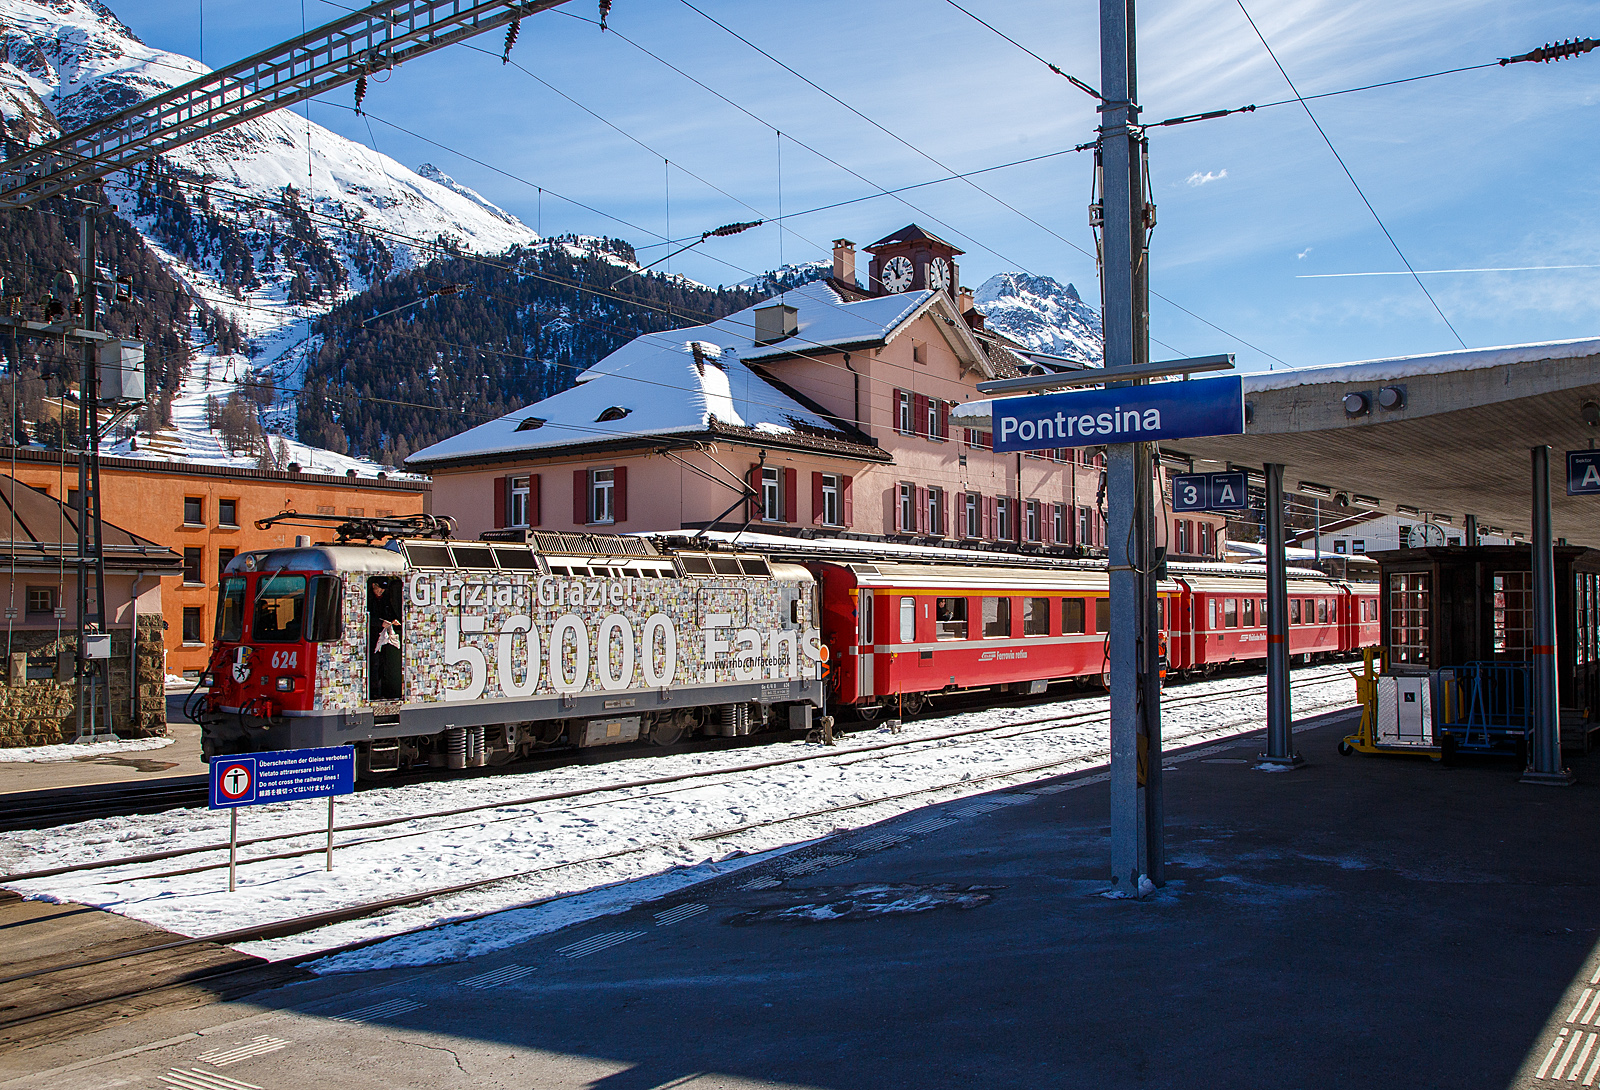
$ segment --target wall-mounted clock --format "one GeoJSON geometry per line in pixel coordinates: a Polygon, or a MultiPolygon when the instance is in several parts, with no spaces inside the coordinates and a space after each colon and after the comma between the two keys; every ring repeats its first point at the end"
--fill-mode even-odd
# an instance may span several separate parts
{"type": "Polygon", "coordinates": [[[934,290],[945,290],[949,288],[951,281],[951,266],[945,258],[939,257],[931,260],[928,264],[926,269],[927,287],[934,290]]]}
{"type": "Polygon", "coordinates": [[[884,289],[891,293],[900,293],[905,291],[911,286],[914,270],[912,263],[904,256],[896,256],[891,258],[884,264],[881,279],[884,289]]]}
{"type": "Polygon", "coordinates": [[[1409,527],[1407,534],[1407,544],[1409,548],[1440,547],[1446,545],[1446,535],[1441,527],[1433,523],[1417,523],[1409,527]]]}

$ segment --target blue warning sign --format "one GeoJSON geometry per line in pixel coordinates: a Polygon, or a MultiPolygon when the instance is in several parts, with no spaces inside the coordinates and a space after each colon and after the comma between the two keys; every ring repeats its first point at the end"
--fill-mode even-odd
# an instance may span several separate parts
{"type": "Polygon", "coordinates": [[[214,809],[353,793],[355,781],[355,752],[353,747],[343,746],[278,751],[240,756],[222,756],[211,759],[210,807],[214,809]]]}

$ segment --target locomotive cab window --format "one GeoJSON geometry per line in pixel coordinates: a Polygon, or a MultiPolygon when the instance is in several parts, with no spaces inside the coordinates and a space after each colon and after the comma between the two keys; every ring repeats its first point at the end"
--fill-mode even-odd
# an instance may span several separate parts
{"type": "Polygon", "coordinates": [[[261,579],[258,585],[252,625],[252,638],[258,642],[299,642],[302,636],[307,581],[304,575],[273,575],[261,579]]]}
{"type": "Polygon", "coordinates": [[[306,622],[307,639],[312,642],[326,642],[340,639],[343,635],[342,616],[343,583],[338,576],[325,575],[314,577],[311,581],[309,600],[309,612],[306,622]]]}
{"type": "Polygon", "coordinates": [[[216,625],[216,640],[226,642],[237,642],[242,640],[246,597],[246,580],[241,575],[225,578],[220,591],[216,625]]]}
{"type": "MultiPolygon", "coordinates": [[[[968,600],[963,597],[941,597],[936,600],[937,624],[937,639],[966,639],[968,632],[968,600]]],[[[985,599],[986,604],[994,599],[985,599]]]]}

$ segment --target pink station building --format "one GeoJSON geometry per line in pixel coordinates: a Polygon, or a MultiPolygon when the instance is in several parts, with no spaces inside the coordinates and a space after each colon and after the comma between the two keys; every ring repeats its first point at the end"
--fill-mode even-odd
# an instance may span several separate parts
{"type": "MultiPolygon", "coordinates": [[[[1081,554],[1102,552],[1105,542],[1100,449],[1063,449],[1027,455],[993,453],[988,434],[950,426],[951,406],[979,398],[976,382],[1082,366],[1031,354],[1022,345],[989,329],[959,281],[956,260],[962,251],[913,225],[871,245],[866,288],[857,284],[855,244],[837,240],[831,276],[709,324],[643,335],[583,371],[574,387],[412,454],[406,466],[433,475],[433,510],[456,519],[461,537],[501,528],[626,532],[711,528],[822,536],[845,535],[1081,554]]],[[[1222,557],[1222,519],[1185,515],[1168,525],[1169,556],[1222,557]]]]}

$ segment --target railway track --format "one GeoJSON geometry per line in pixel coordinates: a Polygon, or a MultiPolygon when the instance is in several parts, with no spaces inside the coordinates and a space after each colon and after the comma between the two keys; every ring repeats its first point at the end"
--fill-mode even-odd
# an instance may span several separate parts
{"type": "MultiPolygon", "coordinates": [[[[1098,750],[957,779],[943,780],[907,790],[786,815],[760,819],[687,837],[677,835],[540,867],[534,867],[295,917],[66,962],[32,967],[0,978],[0,984],[12,988],[18,985],[44,986],[54,977],[83,974],[140,958],[162,957],[185,948],[208,947],[213,950],[234,944],[293,936],[426,902],[443,902],[466,893],[481,893],[550,874],[659,850],[686,840],[705,843],[727,840],[755,831],[804,822],[958,790],[967,791],[975,785],[1005,785],[1007,781],[1037,779],[1042,774],[1071,766],[1090,767],[1109,756],[1108,750],[1098,750]]],[[[767,767],[832,756],[849,763],[883,758],[910,745],[965,743],[1008,730],[1017,735],[1061,728],[1063,720],[1077,721],[1105,714],[1098,711],[1010,722],[916,739],[890,742],[854,749],[843,753],[811,755],[759,763],[767,767]]],[[[583,890],[550,895],[465,914],[368,939],[325,948],[276,963],[280,969],[389,940],[514,910],[558,901],[597,889],[589,886],[583,890]]],[[[184,978],[187,983],[227,978],[261,970],[261,962],[241,966],[225,964],[184,978]]],[[[1249,691],[1263,691],[1264,685],[1196,695],[1185,703],[1215,703],[1235,699],[1249,691]]],[[[738,773],[749,766],[733,769],[709,770],[661,780],[699,780],[738,773]]],[[[1216,733],[1214,728],[1202,728],[1173,735],[1168,741],[1175,744],[1216,733]]],[[[619,784],[564,794],[616,793],[619,784]]],[[[89,1004],[139,993],[138,987],[120,994],[96,996],[89,1004]]],[[[1300,679],[1296,685],[1327,684],[1335,678],[1300,679]]],[[[59,1009],[26,1017],[22,1021],[60,1013],[59,1009]]],[[[457,810],[500,808],[504,802],[457,810]]],[[[0,1012],[0,1028],[11,1025],[4,1012],[0,1012]]],[[[367,826],[417,819],[414,815],[367,826]]],[[[2,881],[19,881],[21,876],[9,876],[2,881]]],[[[692,789],[692,785],[680,785],[679,790],[692,789]]],[[[288,836],[306,836],[310,833],[284,834],[288,836]]]]}
{"type": "MultiPolygon", "coordinates": [[[[459,831],[619,802],[610,796],[643,790],[627,797],[629,802],[697,789],[715,781],[786,766],[817,763],[836,768],[952,744],[973,744],[1063,729],[1106,717],[1105,709],[1092,709],[857,745],[840,750],[825,749],[731,766],[584,787],[335,826],[335,835],[383,829],[489,811],[502,812],[495,818],[452,825],[431,825],[382,836],[362,837],[334,842],[339,850],[384,842],[459,831]],[[527,808],[554,801],[568,805],[535,810],[527,808]]],[[[0,886],[64,875],[122,868],[228,851],[226,841],[0,875],[0,886]]],[[[240,858],[238,867],[325,853],[326,827],[240,839],[239,848],[303,839],[316,841],[312,846],[240,858]]],[[[1163,702],[1163,708],[1178,709],[1259,694],[1267,689],[1261,680],[1225,690],[1178,696],[1163,702]]],[[[175,869],[126,875],[123,880],[156,880],[227,868],[228,862],[223,860],[175,869]]],[[[1327,684],[1339,678],[1319,677],[1292,680],[1292,688],[1327,684]]]]}

